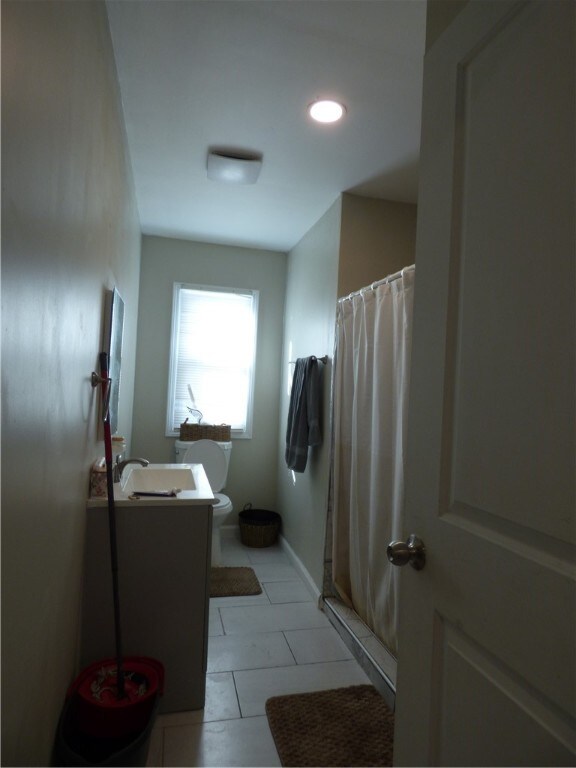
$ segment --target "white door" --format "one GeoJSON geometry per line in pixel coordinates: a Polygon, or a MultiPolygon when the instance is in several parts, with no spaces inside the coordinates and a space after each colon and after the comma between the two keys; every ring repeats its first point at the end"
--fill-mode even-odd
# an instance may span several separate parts
{"type": "Polygon", "coordinates": [[[431,49],[425,64],[421,173],[416,268],[405,531],[423,539],[427,558],[424,570],[402,569],[395,763],[401,765],[576,765],[575,414],[575,3],[561,1],[519,3],[471,1],[431,49]]]}

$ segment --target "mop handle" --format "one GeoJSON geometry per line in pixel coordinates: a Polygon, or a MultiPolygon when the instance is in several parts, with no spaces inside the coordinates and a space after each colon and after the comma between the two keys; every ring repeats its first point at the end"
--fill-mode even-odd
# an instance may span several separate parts
{"type": "Polygon", "coordinates": [[[109,531],[114,608],[115,643],[116,647],[118,699],[125,697],[125,685],[122,652],[118,574],[118,560],[115,509],[114,501],[113,458],[109,409],[110,391],[112,383],[108,376],[108,354],[103,351],[100,355],[100,372],[102,380],[104,436],[105,453],[107,476],[107,484],[109,531]]]}

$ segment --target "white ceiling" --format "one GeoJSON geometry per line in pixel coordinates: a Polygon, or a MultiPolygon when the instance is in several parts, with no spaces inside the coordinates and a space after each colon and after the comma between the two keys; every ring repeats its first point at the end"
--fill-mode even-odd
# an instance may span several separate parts
{"type": "Polygon", "coordinates": [[[107,0],[108,9],[142,229],[143,233],[285,251],[290,250],[344,191],[399,201],[416,202],[417,191],[422,75],[425,32],[426,0],[107,0]],[[256,185],[227,185],[206,179],[206,160],[209,147],[217,146],[262,152],[263,168],[256,185]],[[316,125],[307,117],[306,106],[320,96],[342,100],[348,108],[345,120],[337,125],[316,125]]]}

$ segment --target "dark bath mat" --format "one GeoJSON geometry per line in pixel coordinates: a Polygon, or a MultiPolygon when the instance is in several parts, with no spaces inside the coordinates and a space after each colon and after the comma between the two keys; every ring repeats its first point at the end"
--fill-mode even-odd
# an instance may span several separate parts
{"type": "Polygon", "coordinates": [[[360,685],[331,690],[301,694],[273,697],[266,702],[266,713],[282,766],[392,766],[393,750],[394,715],[375,688],[370,685],[360,685]]]}
{"type": "Polygon", "coordinates": [[[262,589],[253,569],[248,567],[211,567],[210,597],[243,596],[260,594],[262,589]]]}

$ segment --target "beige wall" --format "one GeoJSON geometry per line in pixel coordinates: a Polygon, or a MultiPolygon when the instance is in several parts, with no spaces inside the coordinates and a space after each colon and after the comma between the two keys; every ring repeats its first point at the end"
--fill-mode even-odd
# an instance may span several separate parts
{"type": "Polygon", "coordinates": [[[460,12],[469,0],[427,0],[426,31],[426,50],[429,49],[460,12]]]}
{"type": "Polygon", "coordinates": [[[78,632],[89,465],[104,450],[97,434],[97,397],[90,384],[90,372],[97,368],[101,340],[104,292],[116,285],[124,298],[126,309],[123,367],[120,406],[120,430],[130,434],[139,272],[139,229],[130,175],[127,168],[117,86],[104,2],[2,2],[2,330],[2,764],[7,765],[49,765],[53,739],[66,688],[77,673],[78,632]]]}
{"type": "Polygon", "coordinates": [[[363,197],[345,193],[342,197],[342,217],[338,281],[338,296],[344,296],[414,263],[417,205],[363,197]]]}
{"type": "Polygon", "coordinates": [[[280,423],[278,494],[278,510],[282,517],[283,535],[318,587],[322,584],[324,546],[330,455],[330,382],[334,341],[334,323],[337,292],[338,258],[341,209],[339,198],[289,254],[284,329],[280,423]],[[323,409],[322,422],[323,444],[310,450],[305,473],[294,473],[287,469],[284,458],[286,429],[289,401],[289,382],[294,366],[289,362],[310,355],[322,356],[327,354],[330,362],[323,368],[323,409]]]}
{"type": "Polygon", "coordinates": [[[248,501],[255,507],[274,509],[276,498],[276,451],[278,432],[281,346],[286,268],[286,257],[284,253],[145,236],[143,240],[133,430],[133,453],[153,461],[172,461],[175,437],[165,437],[165,430],[173,288],[174,281],[254,289],[260,290],[253,431],[251,439],[234,439],[226,491],[235,507],[225,524],[238,524],[237,514],[248,501]]]}

